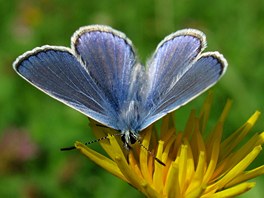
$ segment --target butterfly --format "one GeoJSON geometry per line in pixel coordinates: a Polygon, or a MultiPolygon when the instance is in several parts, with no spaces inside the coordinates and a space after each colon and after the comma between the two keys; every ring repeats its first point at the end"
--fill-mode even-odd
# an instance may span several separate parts
{"type": "Polygon", "coordinates": [[[125,147],[129,148],[139,139],[139,132],[167,114],[181,107],[214,85],[225,73],[227,66],[227,60],[219,52],[208,52],[202,53],[206,46],[206,37],[201,31],[193,29],[184,29],[168,35],[164,40],[160,42],[154,53],[144,67],[139,61],[132,43],[123,33],[104,25],[91,25],[82,27],[74,33],[71,39],[71,48],[45,45],[27,52],[17,58],[13,64],[13,68],[20,76],[39,89],[52,97],[104,125],[121,132],[121,138],[125,147]]]}

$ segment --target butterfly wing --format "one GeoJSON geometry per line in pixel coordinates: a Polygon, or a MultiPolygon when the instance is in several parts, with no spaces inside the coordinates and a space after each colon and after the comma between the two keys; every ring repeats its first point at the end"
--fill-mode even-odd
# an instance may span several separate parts
{"type": "Polygon", "coordinates": [[[179,31],[165,38],[159,45],[151,60],[148,63],[148,82],[144,90],[147,90],[145,96],[145,108],[147,113],[140,123],[139,129],[141,130],[145,128],[149,125],[168,113],[177,109],[205,91],[215,84],[224,73],[227,67],[227,63],[223,56],[217,52],[211,52],[200,54],[206,45],[206,42],[204,34],[196,30],[188,29],[179,31]]]}
{"type": "Polygon", "coordinates": [[[130,43],[125,37],[108,27],[102,26],[87,26],[76,32],[72,38],[72,49],[63,47],[49,46],[45,46],[35,49],[20,56],[14,63],[13,67],[18,74],[45,93],[71,107],[99,122],[115,129],[119,129],[116,123],[117,116],[120,106],[119,102],[122,98],[127,99],[128,95],[126,89],[127,83],[131,77],[128,73],[134,68],[135,60],[134,52],[130,43]],[[120,76],[119,72],[123,73],[120,76]],[[114,90],[112,93],[111,88],[114,90]]]}
{"type": "Polygon", "coordinates": [[[74,34],[72,41],[72,48],[75,49],[76,54],[82,58],[85,67],[89,72],[90,76],[95,79],[96,83],[107,97],[110,99],[116,113],[115,117],[115,128],[123,131],[132,129],[137,123],[138,108],[140,104],[139,93],[139,89],[142,85],[142,76],[144,76],[144,68],[137,61],[133,47],[131,42],[124,34],[106,26],[100,26],[96,25],[89,28],[82,28],[74,34]]]}

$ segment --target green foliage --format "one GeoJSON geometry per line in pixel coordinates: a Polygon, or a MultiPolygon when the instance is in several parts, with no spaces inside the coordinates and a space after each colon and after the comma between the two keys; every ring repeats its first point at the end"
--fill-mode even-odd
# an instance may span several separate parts
{"type": "MultiPolygon", "coordinates": [[[[239,126],[257,109],[263,112],[264,55],[264,1],[259,0],[245,1],[232,1],[158,0],[154,1],[148,0],[109,0],[82,0],[78,1],[66,0],[23,0],[19,1],[13,0],[4,1],[0,0],[0,14],[1,18],[0,31],[0,138],[5,139],[6,134],[21,133],[25,135],[8,137],[9,145],[0,141],[0,197],[104,197],[140,197],[139,193],[124,183],[115,178],[90,162],[75,151],[61,153],[58,148],[72,145],[75,140],[85,141],[95,139],[91,134],[87,118],[75,111],[57,102],[34,88],[15,74],[12,68],[12,63],[17,56],[32,48],[46,44],[70,46],[70,36],[81,26],[92,24],[106,24],[125,33],[133,41],[143,63],[148,58],[163,37],[177,30],[190,27],[199,29],[206,33],[208,42],[208,50],[217,50],[224,54],[229,63],[227,74],[223,78],[214,88],[215,98],[213,117],[217,118],[227,98],[234,99],[234,104],[225,129],[227,133],[232,131],[239,126]],[[31,149],[32,153],[24,153],[27,146],[31,149]],[[14,145],[18,146],[18,150],[13,149],[14,145]]],[[[180,115],[187,115],[192,107],[199,109],[205,96],[201,97],[180,110],[180,115]]],[[[249,196],[262,197],[264,191],[260,187],[264,180],[258,179],[259,183],[249,196]]],[[[261,131],[263,127],[263,120],[255,127],[255,131],[261,131]]],[[[257,164],[263,164],[263,153],[257,164]]],[[[90,145],[97,149],[99,145],[90,145]]]]}

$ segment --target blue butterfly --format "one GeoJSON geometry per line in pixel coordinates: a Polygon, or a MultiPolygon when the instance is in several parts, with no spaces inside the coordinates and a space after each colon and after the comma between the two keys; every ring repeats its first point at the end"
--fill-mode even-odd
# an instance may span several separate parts
{"type": "Polygon", "coordinates": [[[17,58],[13,65],[14,69],[20,76],[45,93],[102,124],[121,132],[121,138],[126,149],[138,140],[139,132],[170,112],[175,110],[187,103],[214,85],[225,73],[227,66],[227,61],[219,52],[210,52],[202,53],[206,46],[206,39],[203,33],[194,29],[186,29],[175,32],[168,36],[160,43],[152,56],[148,61],[145,68],[138,60],[132,42],[122,33],[107,26],[99,25],[83,26],[73,34],[71,41],[71,48],[45,45],[27,52],[17,58]]]}

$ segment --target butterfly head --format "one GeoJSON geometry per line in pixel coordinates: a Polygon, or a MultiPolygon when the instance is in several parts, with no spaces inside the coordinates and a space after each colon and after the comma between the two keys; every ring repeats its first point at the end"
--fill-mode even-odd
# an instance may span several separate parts
{"type": "Polygon", "coordinates": [[[138,140],[139,137],[137,133],[127,130],[127,131],[122,132],[121,139],[124,145],[124,146],[127,150],[131,149],[132,144],[135,144],[138,140]]]}

